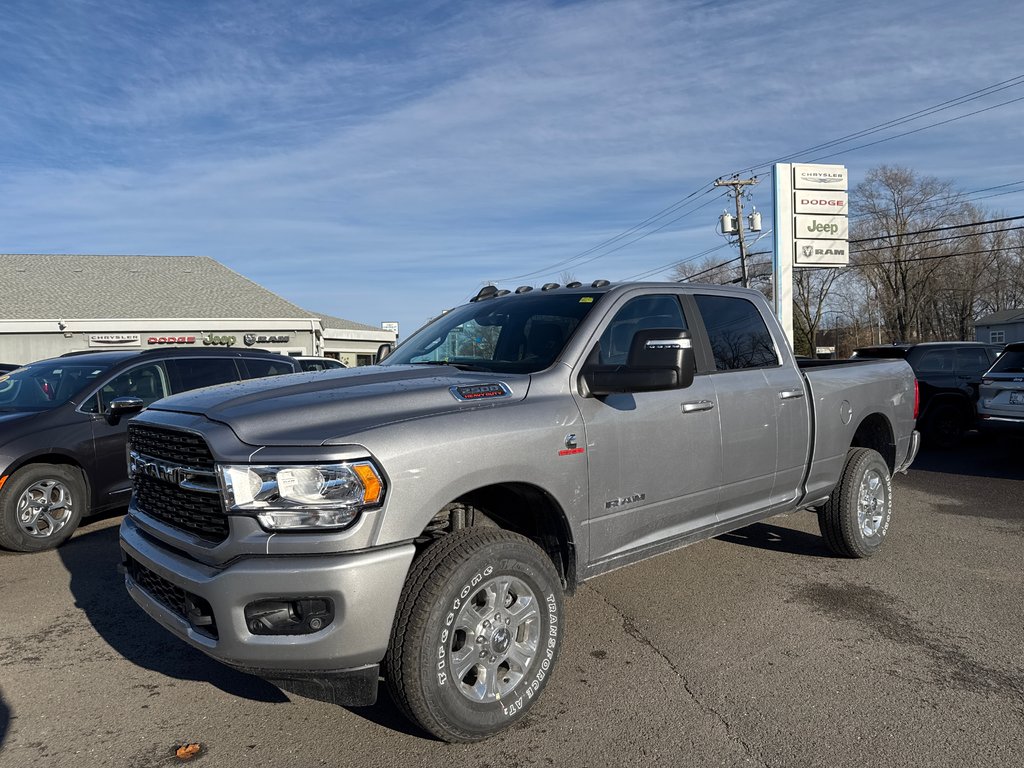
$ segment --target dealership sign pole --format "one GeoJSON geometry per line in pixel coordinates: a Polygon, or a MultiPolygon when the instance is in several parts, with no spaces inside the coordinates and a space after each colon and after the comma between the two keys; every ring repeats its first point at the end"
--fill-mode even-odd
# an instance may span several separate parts
{"type": "Polygon", "coordinates": [[[773,168],[774,218],[775,244],[773,255],[774,294],[776,314],[792,346],[794,341],[793,326],[793,269],[843,267],[849,263],[848,192],[848,174],[845,166],[778,163],[773,168]]]}

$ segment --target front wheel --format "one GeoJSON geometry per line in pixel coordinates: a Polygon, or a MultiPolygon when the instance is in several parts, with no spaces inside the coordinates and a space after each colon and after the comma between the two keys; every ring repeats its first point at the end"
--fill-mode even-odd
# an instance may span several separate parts
{"type": "Polygon", "coordinates": [[[33,464],[24,467],[9,476],[0,491],[0,546],[16,551],[31,552],[54,548],[66,541],[78,526],[86,507],[85,485],[77,469],[61,465],[33,464]]]}
{"type": "Polygon", "coordinates": [[[878,452],[867,448],[851,448],[838,483],[829,499],[818,511],[820,529],[830,550],[840,556],[858,558],[870,557],[879,550],[888,532],[892,514],[892,496],[891,479],[888,466],[878,452]]]}
{"type": "Polygon", "coordinates": [[[492,736],[517,722],[534,703],[551,675],[563,639],[561,582],[548,556],[529,539],[503,529],[468,527],[440,538],[423,552],[413,564],[397,613],[384,668],[391,695],[407,715],[435,737],[450,742],[473,742],[492,736]]]}

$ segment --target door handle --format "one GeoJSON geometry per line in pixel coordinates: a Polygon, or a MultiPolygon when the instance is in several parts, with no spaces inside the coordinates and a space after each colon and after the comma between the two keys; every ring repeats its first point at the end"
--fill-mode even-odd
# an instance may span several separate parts
{"type": "Polygon", "coordinates": [[[796,399],[804,397],[804,392],[800,390],[783,390],[778,393],[779,398],[784,400],[787,399],[796,399]]]}
{"type": "Polygon", "coordinates": [[[681,407],[683,413],[688,413],[711,410],[714,406],[713,402],[709,400],[694,401],[696,402],[683,403],[681,407]]]}

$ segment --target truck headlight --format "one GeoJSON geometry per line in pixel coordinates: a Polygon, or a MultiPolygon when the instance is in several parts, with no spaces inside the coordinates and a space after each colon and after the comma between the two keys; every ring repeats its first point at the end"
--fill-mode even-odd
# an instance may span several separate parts
{"type": "Polygon", "coordinates": [[[295,530],[345,527],[353,521],[362,509],[378,505],[384,496],[384,484],[380,474],[371,462],[308,465],[218,465],[219,484],[227,512],[253,512],[263,527],[269,530],[295,530]]]}

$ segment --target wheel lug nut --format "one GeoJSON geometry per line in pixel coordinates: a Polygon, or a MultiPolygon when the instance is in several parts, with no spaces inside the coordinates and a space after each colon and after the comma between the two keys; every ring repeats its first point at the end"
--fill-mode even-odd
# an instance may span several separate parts
{"type": "Polygon", "coordinates": [[[485,620],[482,625],[484,628],[488,628],[490,625],[490,620],[485,620]]]}
{"type": "Polygon", "coordinates": [[[479,655],[481,659],[486,658],[487,654],[486,650],[481,650],[479,655]]]}
{"type": "Polygon", "coordinates": [[[479,644],[483,644],[486,640],[485,635],[481,635],[477,637],[477,643],[479,644]]]}

